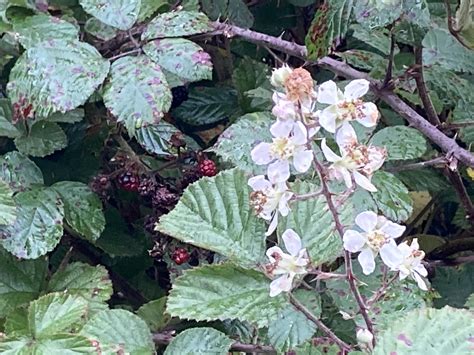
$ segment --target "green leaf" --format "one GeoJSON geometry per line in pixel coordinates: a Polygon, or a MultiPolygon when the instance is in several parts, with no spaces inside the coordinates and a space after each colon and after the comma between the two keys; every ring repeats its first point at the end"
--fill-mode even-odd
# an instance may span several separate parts
{"type": "Polygon", "coordinates": [[[465,307],[470,309],[472,311],[474,308],[474,293],[470,295],[466,301],[465,306],[465,307]]]}
{"type": "Polygon", "coordinates": [[[153,353],[155,349],[150,332],[145,322],[137,316],[132,313],[125,310],[114,309],[116,310],[105,310],[97,314],[88,321],[83,328],[80,333],[90,339],[96,341],[100,344],[102,353],[114,353],[120,350],[125,353],[136,354],[149,354],[153,353]]]}
{"type": "Polygon", "coordinates": [[[426,152],[427,146],[426,139],[414,128],[403,126],[394,126],[390,127],[387,127],[375,133],[372,137],[369,143],[378,147],[383,147],[387,149],[388,156],[388,160],[402,160],[415,159],[421,157],[426,152]]]}
{"type": "Polygon", "coordinates": [[[33,259],[45,254],[53,249],[58,244],[63,232],[63,224],[64,210],[63,205],[57,194],[54,190],[46,188],[36,188],[26,192],[21,192],[15,195],[14,199],[17,205],[18,217],[13,225],[4,227],[0,227],[1,243],[3,247],[16,256],[20,258],[33,259]]]}
{"type": "Polygon", "coordinates": [[[165,70],[187,81],[212,80],[212,64],[210,55],[203,50],[200,46],[186,39],[180,38],[167,38],[150,42],[143,47],[145,54],[158,64],[165,70]]]}
{"type": "MultiPolygon", "coordinates": [[[[140,12],[139,13],[138,18],[138,22],[142,22],[146,20],[163,7],[167,6],[168,2],[165,0],[141,0],[140,12]]],[[[183,2],[180,4],[183,5],[183,2]]]]}
{"type": "Polygon", "coordinates": [[[0,225],[10,225],[14,223],[16,219],[17,215],[16,205],[13,196],[13,192],[8,184],[0,180],[0,225]]]}
{"type": "Polygon", "coordinates": [[[50,122],[67,123],[76,123],[82,121],[85,115],[84,109],[80,108],[63,113],[59,112],[57,112],[48,117],[47,118],[46,120],[50,122]]]}
{"type": "Polygon", "coordinates": [[[25,101],[33,106],[33,110],[38,116],[45,117],[56,111],[66,112],[82,105],[103,81],[108,73],[109,65],[108,61],[104,59],[96,49],[90,45],[76,40],[49,40],[42,43],[25,51],[17,61],[10,73],[10,80],[7,87],[8,93],[12,103],[25,101]]]}
{"type": "Polygon", "coordinates": [[[333,46],[337,46],[341,40],[345,38],[354,5],[354,0],[333,0],[324,3],[324,5],[320,6],[317,11],[312,22],[305,39],[306,46],[308,49],[308,58],[315,60],[323,57],[331,53],[333,46]]]}
{"type": "Polygon", "coordinates": [[[19,152],[14,151],[6,154],[0,157],[0,179],[8,184],[15,191],[22,191],[27,189],[36,184],[41,185],[44,183],[42,173],[35,163],[19,152]]]}
{"type": "MultiPolygon", "coordinates": [[[[342,241],[340,236],[335,231],[335,224],[331,213],[328,207],[324,196],[321,195],[314,198],[301,201],[292,205],[290,214],[286,217],[280,219],[278,226],[278,235],[282,235],[286,229],[292,228],[302,238],[302,245],[306,248],[311,260],[314,265],[318,265],[323,263],[332,261],[342,253],[342,241]]],[[[297,194],[304,194],[318,191],[320,187],[309,183],[298,181],[291,186],[291,190],[297,194]]],[[[352,210],[347,206],[340,215],[343,222],[350,222],[352,218],[352,210]]]]}
{"type": "Polygon", "coordinates": [[[263,327],[269,325],[287,305],[282,294],[273,298],[269,296],[270,282],[263,274],[253,270],[247,270],[228,263],[226,264],[216,264],[188,270],[181,277],[177,278],[168,297],[167,311],[170,315],[186,319],[201,321],[236,319],[253,323],[259,327],[263,327]]]}
{"type": "Polygon", "coordinates": [[[12,120],[12,110],[10,101],[7,99],[0,99],[0,136],[4,136],[10,138],[14,138],[20,136],[21,132],[13,125],[12,120]]]}
{"type": "Polygon", "coordinates": [[[243,28],[249,28],[253,26],[254,20],[253,14],[250,11],[245,3],[241,0],[202,0],[201,3],[203,10],[211,19],[216,20],[220,18],[226,20],[231,23],[243,28]]]}
{"type": "Polygon", "coordinates": [[[177,12],[169,12],[161,14],[154,18],[148,25],[142,36],[142,40],[145,41],[153,39],[172,37],[180,37],[193,35],[208,32],[213,29],[206,15],[202,13],[193,11],[179,11],[177,12]]]}
{"type": "MultiPolygon", "coordinates": [[[[371,304],[368,310],[369,317],[377,324],[377,329],[381,330],[387,328],[395,321],[404,315],[408,311],[426,307],[423,291],[419,290],[416,284],[403,281],[397,279],[387,288],[383,296],[375,303],[371,304]]],[[[359,307],[345,279],[329,279],[325,281],[328,293],[330,295],[340,311],[351,317],[355,317],[355,320],[358,326],[365,327],[365,321],[359,313],[359,307]]],[[[353,262],[353,271],[355,276],[360,282],[358,287],[363,299],[368,300],[375,295],[382,285],[383,273],[380,267],[376,268],[375,272],[369,275],[364,275],[358,262],[353,262]]],[[[340,274],[345,274],[345,267],[341,266],[336,272],[340,274]]]]}
{"type": "Polygon", "coordinates": [[[232,75],[232,79],[235,86],[239,93],[239,99],[241,107],[247,112],[255,111],[252,106],[252,99],[246,95],[246,92],[257,88],[268,83],[267,75],[269,71],[268,65],[254,60],[246,56],[235,68],[232,75]]]}
{"type": "Polygon", "coordinates": [[[198,354],[204,354],[227,355],[230,347],[234,341],[228,337],[223,333],[211,328],[191,328],[193,329],[188,329],[182,332],[172,340],[165,350],[164,355],[198,354]]]}
{"type": "Polygon", "coordinates": [[[378,171],[373,175],[372,182],[378,191],[371,194],[381,212],[388,218],[394,221],[399,222],[407,220],[410,216],[413,210],[413,202],[405,185],[400,180],[390,173],[382,171],[378,171]]]}
{"type": "Polygon", "coordinates": [[[247,178],[241,170],[234,169],[220,172],[216,177],[201,179],[187,188],[176,207],[169,213],[161,217],[156,229],[161,232],[187,243],[211,250],[223,255],[239,264],[248,265],[256,265],[264,255],[265,247],[264,237],[266,228],[263,220],[257,218],[249,202],[250,190],[247,184],[247,178]]]}
{"type": "Polygon", "coordinates": [[[166,304],[167,300],[166,296],[158,299],[151,301],[143,305],[137,310],[136,314],[144,320],[152,331],[159,331],[168,324],[171,319],[169,315],[165,313],[166,309],[166,304]]]}
{"type": "Polygon", "coordinates": [[[369,71],[376,67],[386,63],[388,61],[379,54],[363,50],[351,49],[341,53],[337,53],[337,55],[345,60],[349,64],[355,67],[360,69],[369,71]]]}
{"type": "Polygon", "coordinates": [[[474,118],[472,114],[471,109],[472,103],[468,103],[464,101],[460,100],[454,109],[451,122],[455,124],[466,124],[466,127],[462,127],[459,131],[459,138],[463,141],[468,145],[474,144],[474,118]]]}
{"type": "Polygon", "coordinates": [[[48,284],[48,292],[67,292],[68,294],[80,296],[89,301],[104,302],[110,298],[113,292],[112,283],[109,278],[108,272],[103,265],[92,266],[79,262],[76,262],[69,264],[63,269],[56,272],[51,278],[48,284]]]}
{"type": "MultiPolygon", "coordinates": [[[[278,316],[275,320],[270,323],[268,330],[268,336],[270,344],[274,346],[278,351],[283,352],[292,349],[310,339],[316,331],[316,325],[292,305],[288,305],[278,316]]],[[[312,291],[300,289],[293,292],[294,296],[318,318],[321,313],[321,301],[319,295],[312,291]]]]}
{"type": "Polygon", "coordinates": [[[172,145],[171,140],[172,136],[176,134],[182,134],[176,127],[165,121],[160,121],[158,124],[148,125],[137,130],[136,134],[136,138],[139,144],[148,152],[152,154],[161,155],[174,155],[173,152],[174,149],[172,145]]]}
{"type": "Polygon", "coordinates": [[[64,209],[66,221],[70,227],[88,240],[93,242],[97,240],[105,227],[105,218],[102,209],[102,203],[96,194],[92,192],[90,188],[82,182],[62,181],[51,186],[61,197],[64,204],[64,209]]]}
{"type": "Polygon", "coordinates": [[[181,121],[187,124],[195,126],[211,124],[239,115],[237,94],[235,90],[229,87],[195,87],[190,90],[188,99],[181,105],[173,111],[174,116],[181,121]]]}
{"type": "Polygon", "coordinates": [[[135,135],[135,129],[142,127],[144,125],[157,123],[169,109],[171,105],[172,96],[164,75],[159,66],[144,56],[134,57],[122,57],[114,62],[111,68],[111,80],[104,93],[104,102],[107,108],[117,117],[119,122],[124,122],[127,129],[131,135],[135,135]]]}
{"type": "Polygon", "coordinates": [[[423,53],[423,64],[428,65],[439,64],[445,69],[463,72],[474,73],[474,52],[468,49],[458,42],[459,41],[446,30],[438,28],[432,28],[426,35],[423,40],[422,44],[424,48],[423,53]]]}
{"type": "Polygon", "coordinates": [[[37,157],[44,157],[64,148],[67,146],[67,136],[58,124],[54,122],[40,121],[34,124],[26,136],[17,137],[14,141],[17,148],[21,153],[37,157]]]}
{"type": "Polygon", "coordinates": [[[0,248],[0,263],[2,266],[0,269],[0,319],[9,313],[16,307],[25,304],[39,296],[43,282],[47,274],[48,263],[44,258],[33,260],[19,260],[11,255],[2,248],[0,248]]]}
{"type": "Polygon", "coordinates": [[[377,344],[374,350],[374,355],[399,354],[431,354],[435,355],[448,354],[467,354],[472,352],[472,335],[474,332],[474,323],[472,320],[472,312],[465,310],[460,310],[449,307],[446,307],[440,310],[430,308],[417,310],[413,310],[404,317],[393,322],[388,330],[382,333],[377,338],[377,344]]]}
{"type": "Polygon", "coordinates": [[[471,293],[474,293],[474,264],[465,264],[455,267],[437,267],[433,278],[432,279],[432,287],[438,292],[441,297],[434,300],[434,306],[440,308],[446,305],[458,308],[463,307],[467,299],[471,293]]]}
{"type": "Polygon", "coordinates": [[[127,30],[131,28],[137,20],[140,9],[140,0],[109,0],[105,1],[99,0],[79,0],[80,5],[83,7],[84,11],[106,24],[121,30],[127,30]]]}
{"type": "Polygon", "coordinates": [[[50,16],[45,14],[37,14],[39,15],[30,16],[13,22],[13,30],[17,33],[20,43],[27,49],[37,45],[44,41],[55,39],[60,40],[77,40],[78,38],[79,28],[68,22],[57,17],[50,16]]]}
{"type": "Polygon", "coordinates": [[[117,29],[102,22],[96,18],[92,17],[87,20],[84,26],[84,30],[89,33],[95,37],[104,41],[112,40],[117,34],[117,29]]]}
{"type": "Polygon", "coordinates": [[[40,298],[30,303],[28,310],[28,326],[31,336],[35,338],[43,339],[58,333],[66,333],[71,327],[80,322],[87,309],[87,302],[81,297],[58,293],[51,293],[40,298]]]}
{"type": "Polygon", "coordinates": [[[215,145],[210,150],[218,155],[225,161],[245,171],[255,175],[264,174],[265,168],[257,165],[252,161],[250,153],[253,148],[258,142],[265,141],[271,141],[272,137],[269,128],[274,120],[273,116],[268,112],[257,112],[242,116],[233,124],[220,135],[215,145]]]}
{"type": "Polygon", "coordinates": [[[434,90],[446,105],[456,106],[460,100],[469,105],[474,101],[474,84],[467,80],[455,74],[452,70],[448,70],[438,65],[433,65],[433,66],[425,68],[424,72],[426,81],[430,90],[434,90]]]}
{"type": "MultiPolygon", "coordinates": [[[[353,30],[352,36],[357,39],[361,41],[380,52],[381,54],[388,55],[390,54],[391,41],[390,38],[390,32],[385,29],[369,29],[357,24],[351,25],[351,30],[353,30]]],[[[395,48],[395,53],[399,52],[397,45],[395,48]]]]}
{"type": "Polygon", "coordinates": [[[87,354],[85,355],[96,353],[97,349],[93,346],[87,338],[78,335],[62,334],[58,334],[41,340],[35,340],[26,338],[14,339],[8,339],[4,342],[0,342],[0,352],[5,355],[16,354],[57,354],[66,355],[87,354]]]}

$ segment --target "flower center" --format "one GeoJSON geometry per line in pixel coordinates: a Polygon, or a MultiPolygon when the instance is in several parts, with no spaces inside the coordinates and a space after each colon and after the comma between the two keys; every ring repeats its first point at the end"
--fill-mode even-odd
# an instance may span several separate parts
{"type": "Polygon", "coordinates": [[[277,138],[274,138],[270,150],[271,155],[281,160],[287,160],[291,157],[293,156],[296,146],[296,145],[291,142],[288,137],[281,137],[277,138]]]}
{"type": "Polygon", "coordinates": [[[350,101],[344,101],[338,104],[337,105],[338,108],[340,112],[340,118],[344,121],[348,121],[355,120],[360,117],[364,115],[360,108],[363,103],[363,101],[358,99],[350,101]]]}
{"type": "Polygon", "coordinates": [[[260,191],[252,191],[250,195],[250,203],[258,216],[263,210],[263,206],[267,203],[267,196],[264,192],[260,191]]]}
{"type": "Polygon", "coordinates": [[[377,252],[379,251],[381,247],[385,244],[387,240],[386,235],[385,233],[379,230],[375,230],[368,233],[367,234],[367,243],[371,249],[377,252]]]}

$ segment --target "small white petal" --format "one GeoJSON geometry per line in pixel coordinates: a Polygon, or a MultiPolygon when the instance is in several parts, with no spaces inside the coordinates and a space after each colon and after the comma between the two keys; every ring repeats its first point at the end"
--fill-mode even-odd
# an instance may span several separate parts
{"type": "Polygon", "coordinates": [[[425,267],[422,264],[418,265],[418,266],[414,268],[414,271],[424,277],[427,277],[428,273],[425,267]]]}
{"type": "Polygon", "coordinates": [[[274,246],[270,248],[266,251],[266,255],[272,264],[273,263],[277,260],[272,256],[275,254],[279,255],[283,255],[284,253],[281,248],[277,246],[274,246]]]}
{"type": "Polygon", "coordinates": [[[328,107],[321,111],[320,115],[319,116],[319,124],[327,131],[331,133],[335,133],[336,129],[336,126],[337,114],[333,112],[331,107],[328,107]]]}
{"type": "Polygon", "coordinates": [[[303,145],[307,143],[307,137],[308,133],[306,128],[302,122],[298,121],[299,122],[294,122],[293,131],[293,136],[291,137],[291,141],[296,144],[299,145],[303,145]]]}
{"type": "Polygon", "coordinates": [[[393,270],[396,270],[403,261],[403,256],[400,251],[397,247],[396,243],[392,240],[391,240],[380,249],[380,255],[383,261],[387,266],[393,270]]]}
{"type": "Polygon", "coordinates": [[[413,275],[413,277],[417,283],[418,287],[424,291],[428,291],[427,285],[426,284],[424,280],[418,273],[415,272],[411,275],[413,275]]]}
{"type": "Polygon", "coordinates": [[[344,180],[346,187],[350,189],[353,185],[352,180],[352,175],[348,169],[341,167],[337,167],[339,168],[334,168],[338,170],[338,171],[342,176],[344,180]]]}
{"type": "Polygon", "coordinates": [[[401,236],[403,234],[406,229],[406,227],[387,220],[387,222],[382,225],[380,229],[383,232],[387,234],[392,238],[397,238],[401,236]]]}
{"type": "Polygon", "coordinates": [[[351,100],[357,99],[363,96],[368,92],[369,88],[369,83],[367,80],[363,79],[352,80],[345,88],[344,93],[344,99],[353,101],[351,100]]]}
{"type": "Polygon", "coordinates": [[[362,266],[363,272],[366,276],[372,273],[375,269],[375,261],[373,253],[371,249],[367,248],[362,250],[360,254],[358,256],[358,260],[361,266],[362,266]]]}
{"type": "Polygon", "coordinates": [[[275,137],[288,137],[294,126],[294,122],[291,120],[287,120],[285,121],[281,120],[277,120],[270,128],[270,130],[271,134],[275,137]]]}
{"type": "Polygon", "coordinates": [[[271,144],[269,143],[264,142],[260,143],[252,149],[251,153],[251,157],[254,162],[258,165],[265,165],[271,162],[274,159],[271,157],[270,150],[271,144]]]}
{"type": "Polygon", "coordinates": [[[379,117],[379,113],[377,107],[374,103],[368,102],[369,103],[364,103],[361,108],[362,112],[363,112],[363,116],[359,118],[357,118],[357,121],[361,124],[366,127],[374,127],[377,123],[379,117]]]}
{"type": "Polygon", "coordinates": [[[268,166],[267,173],[269,180],[275,183],[284,182],[288,180],[290,176],[289,164],[288,161],[284,160],[278,160],[268,166]]]}
{"type": "Polygon", "coordinates": [[[271,188],[272,184],[266,179],[264,175],[259,175],[253,177],[248,180],[248,185],[255,191],[260,191],[271,188]]]}
{"type": "Polygon", "coordinates": [[[278,213],[276,212],[274,212],[274,214],[267,231],[265,234],[265,236],[269,236],[276,230],[278,223],[278,213]]]}
{"type": "Polygon", "coordinates": [[[287,274],[284,275],[272,281],[270,285],[270,297],[272,297],[276,296],[282,292],[288,292],[291,290],[293,278],[291,275],[287,274]]]}
{"type": "Polygon", "coordinates": [[[366,232],[370,232],[374,230],[377,224],[377,214],[371,211],[366,211],[358,214],[355,219],[355,223],[364,231],[366,232]]]}
{"type": "Polygon", "coordinates": [[[285,192],[280,199],[279,202],[278,210],[279,212],[282,216],[286,216],[289,214],[290,210],[288,203],[288,201],[292,198],[293,194],[294,193],[289,192],[285,192]]]}
{"type": "Polygon", "coordinates": [[[334,153],[327,145],[326,143],[326,139],[324,138],[323,137],[321,144],[321,148],[324,155],[327,161],[328,160],[330,162],[336,162],[341,160],[342,158],[334,153]]]}
{"type": "Polygon", "coordinates": [[[345,147],[350,146],[357,143],[358,142],[356,133],[354,129],[351,124],[347,123],[344,123],[339,129],[336,134],[336,141],[338,145],[341,149],[341,152],[345,147]]]}
{"type": "Polygon", "coordinates": [[[353,253],[361,251],[366,242],[366,239],[358,232],[354,230],[346,230],[343,236],[344,249],[353,253]]]}
{"type": "Polygon", "coordinates": [[[293,256],[297,256],[302,247],[300,236],[292,229],[288,229],[282,234],[282,238],[284,242],[286,250],[293,256]]]}
{"type": "Polygon", "coordinates": [[[340,100],[341,93],[337,86],[335,82],[331,80],[330,80],[321,84],[318,88],[317,101],[324,104],[337,104],[340,100]]]}
{"type": "Polygon", "coordinates": [[[377,190],[377,188],[371,183],[370,179],[360,173],[356,171],[355,171],[353,175],[354,175],[354,179],[357,185],[370,192],[376,192],[377,190]]]}
{"type": "Polygon", "coordinates": [[[313,159],[313,154],[312,150],[301,150],[303,151],[296,152],[293,157],[293,164],[295,168],[298,172],[303,173],[307,171],[310,167],[312,163],[313,159]]]}

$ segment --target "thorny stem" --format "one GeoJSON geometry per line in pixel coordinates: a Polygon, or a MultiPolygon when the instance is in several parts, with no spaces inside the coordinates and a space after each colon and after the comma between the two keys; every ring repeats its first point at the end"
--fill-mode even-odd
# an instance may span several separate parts
{"type": "Polygon", "coordinates": [[[464,208],[466,213],[466,217],[469,223],[474,226],[474,206],[463,182],[460,174],[457,170],[453,171],[447,167],[444,170],[445,175],[446,175],[452,184],[456,192],[461,203],[464,208]]]}
{"type": "Polygon", "coordinates": [[[374,296],[370,298],[367,302],[367,305],[370,306],[377,302],[385,293],[385,292],[390,285],[398,278],[399,273],[397,272],[389,281],[385,282],[384,283],[376,292],[374,296]]]}
{"type": "MultiPolygon", "coordinates": [[[[346,276],[352,293],[359,307],[360,312],[364,320],[368,330],[374,335],[374,331],[373,324],[367,312],[367,307],[364,302],[356,284],[356,280],[353,274],[352,267],[352,261],[350,253],[348,251],[344,251],[344,257],[346,276]]],[[[313,160],[314,165],[319,174],[321,179],[322,195],[324,195],[330,211],[335,223],[336,230],[342,239],[344,234],[344,228],[341,222],[326,181],[324,168],[315,156],[313,160]]],[[[375,336],[371,344],[375,347],[375,336]]]]}
{"type": "Polygon", "coordinates": [[[291,304],[302,313],[311,321],[323,332],[332,340],[338,345],[341,350],[343,354],[349,353],[352,347],[343,341],[333,332],[319,319],[309,310],[290,293],[289,294],[289,299],[291,304]]]}
{"type": "Polygon", "coordinates": [[[385,77],[382,85],[383,85],[384,88],[388,87],[389,83],[391,82],[392,78],[395,49],[395,37],[392,31],[391,30],[390,37],[390,47],[389,60],[385,77]]]}
{"type": "Polygon", "coordinates": [[[292,199],[294,201],[302,201],[306,200],[311,199],[318,196],[322,194],[322,190],[321,189],[317,191],[304,194],[295,195],[292,199]]]}

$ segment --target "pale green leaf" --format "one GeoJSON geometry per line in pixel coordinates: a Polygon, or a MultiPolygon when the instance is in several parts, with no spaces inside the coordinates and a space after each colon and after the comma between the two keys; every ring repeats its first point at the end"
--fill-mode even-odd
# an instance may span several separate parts
{"type": "Polygon", "coordinates": [[[467,103],[466,101],[460,100],[454,109],[451,122],[455,124],[466,125],[459,130],[459,138],[463,141],[468,145],[474,144],[474,117],[472,113],[472,103],[467,103]]]}
{"type": "Polygon", "coordinates": [[[137,20],[139,15],[141,0],[109,0],[105,1],[99,0],[79,0],[80,4],[87,13],[95,17],[102,22],[113,27],[123,30],[127,30],[131,28],[137,20]]]}
{"type": "Polygon", "coordinates": [[[266,229],[264,221],[257,218],[249,202],[250,190],[247,184],[248,179],[243,172],[236,169],[220,172],[216,177],[201,179],[187,188],[176,207],[169,213],[161,217],[156,229],[161,232],[187,243],[211,250],[223,255],[229,259],[244,265],[255,265],[262,259],[265,249],[264,237],[266,229]]]}
{"type": "Polygon", "coordinates": [[[54,190],[46,188],[36,188],[26,192],[21,192],[15,195],[14,199],[18,207],[18,217],[13,225],[4,227],[0,227],[0,233],[2,236],[1,243],[3,247],[16,256],[20,258],[33,259],[45,254],[55,248],[62,236],[63,232],[63,224],[64,210],[63,205],[58,195],[54,190]]]}
{"type": "Polygon", "coordinates": [[[30,303],[28,310],[28,327],[32,337],[42,339],[60,333],[66,333],[75,325],[80,322],[87,309],[87,301],[81,297],[58,293],[51,293],[40,298],[30,303]]]}
{"type": "Polygon", "coordinates": [[[67,146],[67,136],[60,126],[54,122],[40,121],[33,124],[33,125],[27,135],[18,137],[14,140],[16,146],[19,151],[24,154],[36,157],[44,157],[64,148],[67,146]]]}
{"type": "Polygon", "coordinates": [[[270,281],[263,274],[253,270],[248,270],[229,264],[206,266],[185,271],[181,277],[177,278],[168,297],[167,312],[172,315],[184,319],[193,319],[199,321],[238,319],[242,321],[247,321],[261,327],[267,326],[285,308],[287,304],[283,296],[269,297],[270,281]]]}
{"type": "Polygon", "coordinates": [[[251,28],[254,22],[254,18],[252,14],[243,0],[202,0],[201,3],[203,10],[211,19],[216,20],[220,18],[227,21],[240,27],[247,28],[251,28]]]}
{"type": "Polygon", "coordinates": [[[369,71],[376,67],[386,63],[388,61],[380,55],[376,53],[363,50],[351,49],[341,53],[337,53],[337,55],[345,60],[350,65],[360,69],[369,71]]]}
{"type": "Polygon", "coordinates": [[[234,341],[228,337],[223,333],[211,328],[191,328],[182,332],[172,340],[165,350],[164,355],[200,354],[204,354],[227,355],[230,347],[234,341]]]}
{"type": "MultiPolygon", "coordinates": [[[[391,46],[390,33],[387,29],[369,29],[357,24],[355,24],[350,27],[354,31],[352,36],[365,43],[369,46],[377,50],[382,54],[389,55],[391,46]]],[[[395,53],[398,53],[400,51],[396,45],[395,49],[395,53]]]]}
{"type": "Polygon", "coordinates": [[[10,101],[7,99],[0,99],[0,136],[4,136],[10,138],[14,138],[20,136],[21,132],[13,125],[12,120],[12,109],[10,101]]]}
{"type": "MultiPolygon", "coordinates": [[[[165,0],[141,0],[140,12],[139,13],[138,18],[138,22],[142,22],[146,20],[163,7],[167,6],[168,2],[165,0]]],[[[183,2],[180,4],[183,5],[183,2]]]]}
{"type": "Polygon", "coordinates": [[[474,311],[474,293],[470,295],[466,301],[465,306],[467,308],[468,308],[472,311],[474,311]]]}
{"type": "Polygon", "coordinates": [[[89,33],[95,37],[104,41],[112,40],[117,34],[117,29],[100,21],[98,18],[92,17],[87,20],[84,26],[84,30],[89,33]]]}
{"type": "Polygon", "coordinates": [[[27,303],[32,300],[36,299],[39,295],[42,288],[42,284],[47,274],[47,262],[43,257],[36,260],[18,260],[2,248],[0,248],[0,318],[2,318],[16,307],[27,303]]]}
{"type": "MultiPolygon", "coordinates": [[[[318,265],[323,263],[332,261],[342,254],[342,240],[335,230],[335,225],[332,214],[329,209],[324,196],[320,195],[313,198],[304,200],[291,205],[291,211],[287,217],[279,218],[278,235],[282,235],[286,230],[291,228],[301,237],[303,247],[306,248],[311,260],[314,265],[318,265]]],[[[291,190],[296,194],[302,194],[311,193],[319,191],[320,187],[309,183],[299,181],[291,186],[291,190]]],[[[339,209],[340,217],[344,223],[352,221],[352,207],[348,205],[343,209],[339,209]]]]}
{"type": "Polygon", "coordinates": [[[63,40],[74,40],[78,39],[79,28],[70,23],[57,17],[50,16],[45,14],[39,14],[27,17],[21,20],[15,20],[13,23],[13,30],[17,33],[20,43],[26,48],[30,48],[42,42],[54,39],[63,40]]]}
{"type": "Polygon", "coordinates": [[[32,354],[65,355],[76,355],[81,354],[88,355],[96,353],[97,350],[86,337],[77,335],[63,334],[57,334],[44,339],[34,341],[28,338],[10,339],[0,343],[0,352],[4,355],[28,355],[32,354]]]}
{"type": "Polygon", "coordinates": [[[427,146],[427,142],[423,135],[420,134],[419,131],[413,128],[404,126],[394,126],[390,127],[387,127],[375,133],[369,142],[372,145],[379,147],[386,148],[388,155],[387,160],[400,160],[415,159],[421,157],[426,152],[427,146]]]}
{"type": "Polygon", "coordinates": [[[124,122],[130,134],[134,135],[136,129],[144,125],[157,123],[169,109],[171,104],[172,96],[164,75],[159,66],[144,56],[137,57],[123,57],[114,62],[111,68],[111,80],[105,91],[104,98],[104,102],[107,107],[117,117],[119,122],[124,122]]]}
{"type": "Polygon", "coordinates": [[[144,321],[132,313],[125,310],[114,309],[116,310],[105,310],[97,314],[88,321],[83,328],[80,333],[91,340],[95,340],[100,344],[102,352],[107,353],[114,353],[120,350],[125,353],[134,354],[152,354],[155,350],[150,331],[144,321]]]}
{"type": "Polygon", "coordinates": [[[446,105],[456,106],[460,100],[464,102],[470,106],[474,100],[474,84],[464,78],[461,77],[451,70],[445,69],[438,65],[434,65],[425,68],[424,72],[426,81],[430,90],[434,90],[446,105]]]}
{"type": "Polygon", "coordinates": [[[152,331],[158,331],[168,324],[171,318],[166,312],[165,314],[166,308],[167,297],[163,297],[158,299],[151,301],[141,306],[135,313],[144,320],[152,331]]]}
{"type": "Polygon", "coordinates": [[[66,221],[70,227],[88,240],[93,242],[97,240],[100,236],[105,227],[105,218],[102,209],[102,203],[97,195],[84,183],[68,181],[62,181],[50,186],[59,193],[64,204],[64,209],[66,221]]]}
{"type": "Polygon", "coordinates": [[[259,142],[266,141],[271,141],[272,136],[269,129],[274,120],[273,116],[268,112],[257,112],[242,116],[232,125],[223,132],[219,137],[215,145],[210,150],[218,155],[225,161],[247,172],[257,175],[265,173],[265,167],[256,165],[251,158],[250,152],[259,142]]]}
{"type": "Polygon", "coordinates": [[[25,51],[17,61],[10,73],[10,80],[7,87],[8,93],[12,103],[24,100],[33,105],[33,110],[39,117],[45,117],[56,111],[66,112],[82,105],[103,81],[108,73],[109,62],[103,58],[97,50],[89,44],[73,40],[58,40],[54,39],[43,42],[25,51]]]}
{"type": "Polygon", "coordinates": [[[388,218],[396,222],[406,221],[411,216],[413,209],[413,202],[405,185],[396,177],[390,173],[382,171],[377,171],[372,178],[372,182],[377,189],[377,192],[373,192],[372,196],[381,212],[388,218]]]}
{"type": "Polygon", "coordinates": [[[13,198],[13,191],[8,184],[0,180],[0,225],[10,225],[14,223],[16,219],[17,215],[17,211],[15,202],[13,198]]]}
{"type": "Polygon", "coordinates": [[[176,12],[169,12],[161,14],[154,18],[148,25],[142,36],[142,40],[146,40],[162,38],[176,37],[180,37],[193,35],[208,32],[213,29],[207,16],[203,13],[192,11],[178,11],[176,12]]]}
{"type": "Polygon", "coordinates": [[[44,183],[42,173],[35,163],[19,152],[14,151],[6,154],[0,157],[0,180],[1,180],[9,184],[14,191],[22,191],[27,189],[36,184],[41,185],[44,183]]]}
{"type": "Polygon", "coordinates": [[[136,138],[138,142],[147,152],[158,155],[174,155],[173,152],[174,150],[171,141],[172,136],[176,134],[182,134],[176,127],[165,121],[160,121],[158,124],[148,125],[137,130],[136,134],[136,138]]]}
{"type": "Polygon", "coordinates": [[[158,64],[165,70],[189,82],[203,80],[208,80],[212,79],[212,64],[210,55],[203,50],[200,46],[186,39],[180,38],[168,38],[153,41],[145,45],[143,49],[146,55],[158,64]]]}
{"type": "Polygon", "coordinates": [[[467,354],[472,353],[472,336],[474,332],[474,325],[472,312],[465,310],[460,310],[448,307],[439,310],[430,308],[415,310],[409,313],[404,317],[394,321],[388,329],[377,336],[377,344],[374,350],[374,355],[399,354],[399,355],[412,354],[430,354],[434,355],[453,354],[467,354]]]}
{"type": "Polygon", "coordinates": [[[76,123],[82,121],[85,115],[84,109],[80,108],[63,113],[59,112],[55,113],[48,117],[47,116],[47,121],[51,122],[66,123],[76,123]]]}
{"type": "Polygon", "coordinates": [[[111,296],[113,292],[112,283],[109,278],[108,271],[102,265],[93,266],[79,262],[76,262],[69,264],[63,269],[57,271],[51,278],[48,284],[48,292],[64,292],[73,295],[78,295],[89,301],[103,302],[108,300],[111,296]]]}
{"type": "Polygon", "coordinates": [[[423,63],[426,65],[440,64],[444,69],[472,73],[474,72],[474,52],[466,48],[453,36],[452,36],[448,30],[437,28],[432,28],[426,35],[423,40],[423,63]]]}
{"type": "Polygon", "coordinates": [[[238,117],[240,111],[238,107],[238,99],[236,91],[232,88],[228,87],[194,87],[189,93],[188,99],[181,105],[173,111],[174,116],[184,123],[194,126],[213,124],[220,121],[234,117],[238,117]]]}

